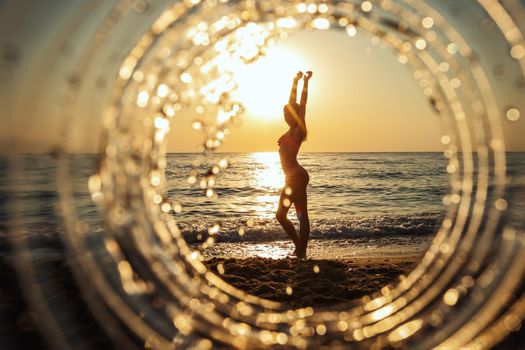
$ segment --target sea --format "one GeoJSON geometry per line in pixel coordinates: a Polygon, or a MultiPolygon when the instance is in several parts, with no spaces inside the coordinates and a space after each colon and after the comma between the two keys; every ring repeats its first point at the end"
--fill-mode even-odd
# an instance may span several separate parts
{"type": "MultiPolygon", "coordinates": [[[[320,258],[333,257],[342,258],[365,254],[381,255],[390,254],[419,254],[425,250],[438,227],[444,214],[443,196],[448,192],[447,183],[446,160],[442,153],[300,153],[299,163],[309,172],[310,182],[307,188],[308,198],[308,209],[311,226],[310,256],[320,258]]],[[[254,255],[273,258],[285,258],[294,248],[275,218],[279,197],[284,185],[284,179],[277,152],[219,154],[207,160],[196,160],[194,154],[169,154],[166,172],[166,195],[183,209],[174,215],[181,230],[190,244],[196,246],[210,237],[205,233],[219,229],[218,233],[213,235],[215,244],[201,250],[207,256],[244,257],[254,255]],[[199,173],[225,159],[230,166],[218,174],[214,188],[217,198],[208,198],[203,188],[188,185],[188,174],[195,170],[199,173]]],[[[297,217],[293,205],[288,216],[299,227],[297,217]]]]}
{"type": "MultiPolygon", "coordinates": [[[[442,200],[449,190],[447,169],[447,162],[442,153],[299,153],[299,162],[309,172],[308,209],[311,225],[309,256],[313,258],[346,258],[362,255],[423,254],[439,227],[446,210],[442,200]]],[[[256,153],[219,153],[206,156],[192,153],[167,154],[165,197],[178,210],[170,212],[190,246],[201,251],[205,257],[223,256],[239,258],[253,256],[280,258],[288,256],[293,249],[292,244],[275,218],[279,196],[284,184],[284,178],[276,151],[256,153]],[[215,180],[213,196],[209,197],[199,183],[191,184],[188,180],[194,174],[202,173],[221,160],[229,165],[220,171],[215,180]]],[[[19,157],[20,172],[15,177],[8,169],[7,159],[0,160],[0,238],[5,240],[9,214],[20,214],[23,231],[34,239],[52,239],[63,234],[58,203],[56,162],[50,155],[25,155],[19,157]]],[[[71,159],[78,216],[91,225],[89,230],[104,231],[100,210],[92,201],[87,188],[87,179],[95,171],[96,159],[95,155],[74,155],[71,159]]],[[[521,153],[509,157],[509,170],[523,174],[525,169],[525,156],[521,153]]],[[[298,221],[293,206],[288,215],[298,229],[298,221]]]]}

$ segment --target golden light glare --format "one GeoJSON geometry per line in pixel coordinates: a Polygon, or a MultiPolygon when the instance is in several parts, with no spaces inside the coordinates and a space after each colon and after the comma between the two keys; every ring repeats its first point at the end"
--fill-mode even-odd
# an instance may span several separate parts
{"type": "MultiPolygon", "coordinates": [[[[104,114],[104,128],[96,171],[86,182],[100,208],[100,225],[87,225],[77,201],[77,186],[70,174],[75,170],[66,154],[69,139],[77,135],[62,129],[64,152],[57,159],[57,179],[66,250],[75,261],[71,271],[91,310],[120,348],[143,346],[156,349],[179,348],[210,349],[215,345],[243,349],[283,346],[297,349],[336,348],[491,348],[519,326],[525,316],[523,281],[525,270],[525,243],[521,216],[512,211],[524,203],[510,195],[514,179],[507,173],[505,137],[501,122],[519,120],[519,109],[503,108],[494,92],[492,81],[461,31],[425,1],[365,1],[358,3],[331,1],[300,3],[279,0],[266,7],[259,2],[206,1],[178,1],[166,8],[147,11],[144,5],[121,2],[110,10],[94,38],[78,50],[81,62],[52,69],[95,68],[93,54],[105,39],[129,29],[137,15],[149,14],[149,28],[136,35],[133,47],[120,49],[123,59],[113,70],[116,74],[104,114]],[[427,98],[434,106],[445,126],[442,139],[450,177],[450,192],[442,196],[447,214],[419,265],[396,285],[361,299],[355,305],[338,305],[329,310],[312,306],[294,309],[238,290],[219,277],[228,270],[226,263],[218,268],[218,276],[203,265],[203,256],[187,244],[170,209],[184,211],[184,205],[166,203],[166,135],[180,110],[209,112],[213,118],[192,121],[192,127],[205,135],[201,156],[210,161],[241,114],[280,118],[295,70],[311,68],[290,52],[272,51],[271,43],[302,28],[315,29],[339,28],[352,36],[364,30],[395,51],[400,63],[410,68],[427,98]]],[[[41,326],[54,348],[67,347],[61,316],[47,306],[45,284],[41,283],[26,236],[13,237],[20,280],[26,286],[27,298],[39,312],[41,326]]],[[[513,61],[517,79],[525,77],[524,44],[521,28],[498,1],[481,0],[473,2],[501,32],[504,56],[513,61]]],[[[254,186],[274,194],[284,185],[277,152],[252,155],[259,166],[254,186]]],[[[188,184],[202,191],[202,200],[216,201],[215,181],[227,171],[228,163],[217,159],[203,171],[196,165],[186,177],[188,184]]],[[[68,93],[60,96],[60,111],[68,128],[74,123],[64,116],[75,116],[82,106],[74,103],[87,91],[60,84],[68,93]]],[[[288,250],[269,244],[256,249],[255,255],[281,259],[288,250]]],[[[260,203],[275,205],[277,196],[260,195],[260,203]]],[[[220,235],[220,224],[208,227],[208,235],[220,235]]],[[[509,2],[509,7],[524,11],[519,2],[509,2]]],[[[82,36],[67,32],[71,43],[82,36]]],[[[284,291],[292,296],[300,291],[290,287],[284,291]]],[[[246,233],[255,222],[247,218],[246,233]]],[[[20,223],[12,232],[25,232],[20,223]]],[[[328,271],[314,269],[320,278],[328,271]]],[[[112,49],[105,62],[115,58],[112,49]]],[[[8,180],[18,179],[16,170],[8,180]]],[[[238,235],[247,235],[242,227],[238,235]]]]}
{"type": "MultiPolygon", "coordinates": [[[[425,96],[435,100],[435,105],[451,105],[450,121],[460,125],[458,134],[453,128],[441,137],[441,142],[449,148],[445,153],[450,161],[445,170],[452,176],[457,176],[471,163],[463,164],[456,158],[455,141],[464,139],[468,112],[458,100],[457,95],[467,100],[472,99],[480,116],[485,114],[481,97],[475,95],[464,97],[462,88],[471,87],[480,76],[466,76],[458,72],[455,57],[461,57],[469,48],[456,34],[453,42],[438,43],[445,49],[440,52],[442,57],[429,57],[428,52],[440,38],[434,31],[439,31],[444,22],[437,14],[419,17],[413,38],[397,38],[386,35],[365,17],[360,22],[351,17],[339,18],[335,23],[329,15],[333,6],[301,3],[293,6],[297,13],[307,13],[313,17],[308,23],[302,23],[300,17],[286,16],[278,18],[271,25],[248,22],[243,26],[240,20],[225,16],[210,24],[199,23],[185,33],[193,46],[209,46],[213,54],[208,57],[188,58],[188,51],[177,58],[183,62],[198,62],[197,66],[183,64],[178,76],[182,84],[181,99],[203,101],[195,110],[204,112],[203,105],[219,107],[213,125],[200,120],[193,122],[193,128],[206,133],[205,150],[218,148],[229,131],[227,125],[245,110],[247,116],[265,119],[282,117],[283,96],[288,96],[290,80],[298,70],[312,69],[292,53],[271,45],[272,31],[276,26],[280,30],[293,30],[303,25],[309,28],[324,30],[340,25],[349,36],[356,36],[358,27],[371,31],[373,44],[389,44],[396,50],[399,63],[415,68],[414,75],[425,96]],[[230,36],[214,41],[210,28],[225,28],[232,30],[230,36]],[[438,74],[446,77],[436,80],[438,74]]],[[[354,341],[372,339],[377,335],[386,333],[388,341],[396,343],[417,335],[427,322],[413,316],[425,307],[425,301],[412,300],[418,295],[418,280],[426,287],[433,279],[420,271],[445,268],[439,259],[448,260],[457,247],[457,238],[452,230],[454,219],[450,218],[447,226],[443,225],[420,268],[406,278],[397,287],[383,288],[380,298],[363,297],[366,313],[352,311],[340,313],[335,324],[333,314],[316,313],[312,307],[294,311],[260,313],[258,319],[275,324],[286,320],[290,331],[284,333],[264,328],[256,330],[260,323],[251,324],[235,321],[229,317],[217,320],[227,334],[245,337],[264,345],[285,344],[289,342],[295,346],[305,347],[317,337],[330,336],[337,340],[341,335],[336,332],[346,332],[342,339],[354,341]]],[[[252,154],[253,160],[257,163],[253,186],[275,194],[265,194],[255,197],[259,208],[277,207],[278,191],[283,185],[284,180],[277,152],[252,154]]],[[[231,302],[235,310],[239,311],[238,304],[231,300],[237,297],[244,303],[252,297],[235,290],[208,272],[206,276],[214,289],[204,289],[202,297],[225,305],[231,302]]],[[[451,307],[458,306],[463,295],[460,288],[445,288],[446,284],[430,286],[427,292],[451,307]]],[[[286,256],[288,250],[268,244],[258,244],[253,247],[253,255],[266,258],[279,259],[286,256]]],[[[217,195],[208,176],[191,175],[187,180],[205,190],[205,195],[211,198],[217,195]]],[[[182,245],[186,262],[201,274],[207,269],[200,263],[202,256],[182,245]]],[[[470,200],[470,192],[456,192],[443,196],[443,205],[457,206],[470,200]]],[[[369,0],[361,3],[360,10],[365,13],[385,10],[386,2],[376,7],[369,0]]],[[[191,330],[190,318],[177,317],[176,327],[185,334],[191,330]]],[[[492,205],[500,212],[507,210],[507,202],[501,199],[492,205]]],[[[126,80],[134,66],[124,66],[121,70],[121,78],[126,80]]],[[[152,101],[143,98],[139,105],[143,108],[153,105],[152,101]]],[[[158,85],[156,95],[161,98],[168,90],[158,85]]],[[[515,118],[516,111],[508,110],[505,117],[510,120],[515,118]]],[[[224,170],[217,165],[212,168],[214,177],[224,170]]],[[[253,299],[255,305],[269,305],[263,300],[253,299]]],[[[161,203],[162,198],[153,193],[152,201],[161,203]]],[[[494,138],[490,145],[502,145],[501,140],[494,138]]],[[[316,274],[323,274],[317,265],[312,268],[316,274]]],[[[296,292],[290,287],[285,289],[288,296],[296,292]]],[[[251,219],[246,222],[247,228],[255,225],[251,219]]],[[[239,236],[246,234],[244,228],[239,228],[239,236]]],[[[214,225],[208,233],[217,234],[214,225]]],[[[464,180],[469,185],[474,181],[469,178],[464,180]]],[[[446,268],[460,268],[459,263],[446,268]]],[[[221,265],[218,272],[223,273],[225,267],[221,265]]],[[[250,12],[242,12],[245,20],[250,12]]],[[[491,147],[496,151],[502,151],[501,147],[491,147]]],[[[519,49],[514,49],[514,54],[519,56],[519,49]]],[[[190,305],[193,313],[199,309],[190,305]]],[[[472,174],[472,169],[468,168],[466,174],[472,174]]],[[[466,213],[459,213],[463,221],[466,213]]]]}
{"type": "Polygon", "coordinates": [[[246,113],[248,118],[253,117],[263,120],[270,119],[283,119],[282,107],[287,101],[291,85],[291,80],[299,70],[305,71],[311,69],[303,59],[289,50],[277,47],[270,47],[265,54],[265,55],[252,64],[244,65],[239,65],[232,67],[235,82],[238,84],[238,90],[232,95],[237,99],[246,107],[246,113]]]}

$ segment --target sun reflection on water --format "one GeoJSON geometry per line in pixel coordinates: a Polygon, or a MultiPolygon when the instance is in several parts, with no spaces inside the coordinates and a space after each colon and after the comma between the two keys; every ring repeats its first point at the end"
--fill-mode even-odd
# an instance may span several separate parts
{"type": "Polygon", "coordinates": [[[276,152],[258,152],[251,154],[251,156],[257,164],[255,167],[253,177],[255,181],[254,184],[257,188],[265,188],[271,190],[276,190],[281,189],[284,185],[284,174],[281,168],[279,154],[276,152]]]}
{"type": "Polygon", "coordinates": [[[253,170],[253,172],[250,177],[253,182],[253,187],[265,193],[254,197],[257,204],[255,208],[254,208],[260,218],[268,218],[273,217],[278,205],[280,190],[284,185],[284,174],[281,169],[279,155],[277,152],[258,152],[250,155],[253,159],[255,163],[253,170]]]}
{"type": "Polygon", "coordinates": [[[247,253],[251,256],[255,256],[263,258],[267,258],[276,260],[277,259],[282,259],[290,256],[293,249],[291,242],[286,244],[277,244],[273,243],[267,244],[256,244],[252,245],[247,249],[247,253]]]}

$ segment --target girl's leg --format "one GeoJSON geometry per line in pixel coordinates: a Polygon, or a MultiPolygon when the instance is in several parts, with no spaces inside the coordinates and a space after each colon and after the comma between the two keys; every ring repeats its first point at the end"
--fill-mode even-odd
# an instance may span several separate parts
{"type": "Polygon", "coordinates": [[[300,222],[300,236],[299,243],[297,252],[298,252],[297,256],[304,259],[306,258],[306,254],[310,231],[310,225],[308,213],[307,202],[307,198],[306,185],[304,188],[296,192],[294,198],[294,203],[298,218],[300,222]]]}
{"type": "Polygon", "coordinates": [[[292,87],[289,100],[289,104],[296,104],[297,102],[297,88],[298,82],[301,78],[303,75],[303,73],[302,72],[298,72],[295,77],[293,81],[292,87]]]}
{"type": "Polygon", "coordinates": [[[287,185],[282,191],[280,196],[278,209],[276,214],[276,218],[282,226],[286,232],[293,242],[296,248],[294,252],[298,252],[300,241],[295,228],[293,224],[287,217],[288,212],[292,202],[290,197],[287,193],[286,195],[287,185]]]}

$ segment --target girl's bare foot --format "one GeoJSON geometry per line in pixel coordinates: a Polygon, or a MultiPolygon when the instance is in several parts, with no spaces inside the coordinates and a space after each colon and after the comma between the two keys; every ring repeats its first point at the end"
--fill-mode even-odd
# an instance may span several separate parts
{"type": "Polygon", "coordinates": [[[300,254],[298,255],[295,256],[300,260],[307,260],[306,254],[300,254]]]}
{"type": "Polygon", "coordinates": [[[300,250],[298,246],[294,244],[295,247],[292,253],[292,255],[298,257],[298,253],[300,250]]]}
{"type": "Polygon", "coordinates": [[[297,248],[293,251],[293,254],[300,260],[306,260],[306,251],[302,249],[299,249],[299,247],[295,247],[297,248]]]}

